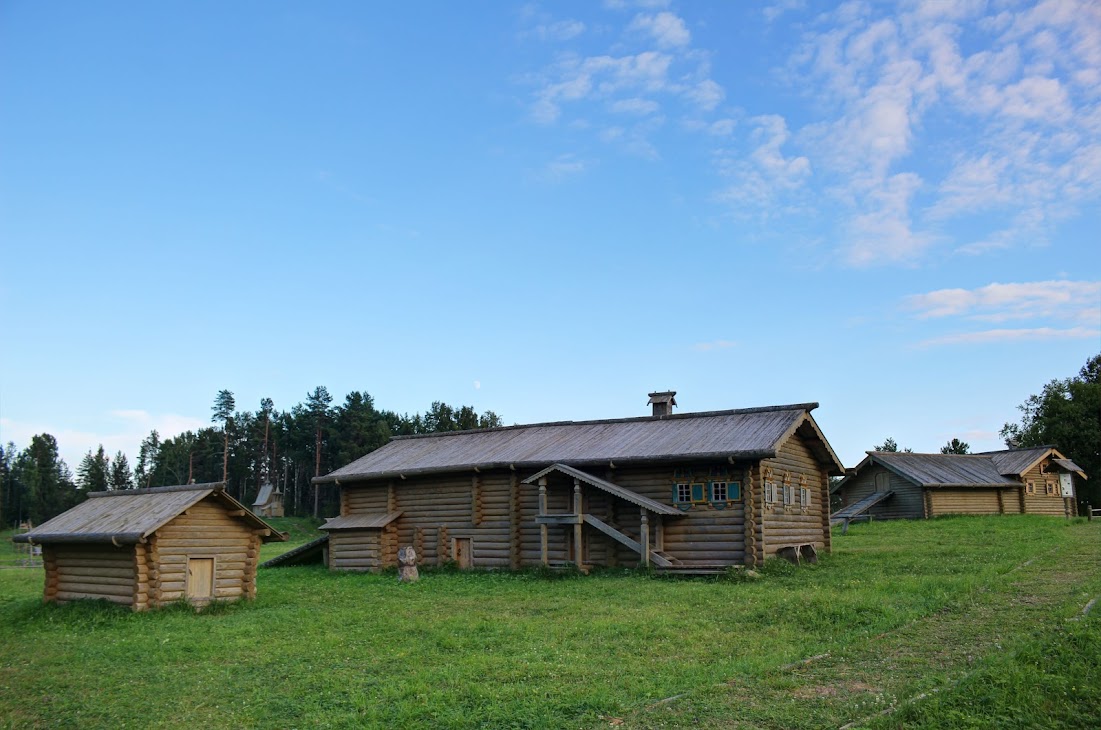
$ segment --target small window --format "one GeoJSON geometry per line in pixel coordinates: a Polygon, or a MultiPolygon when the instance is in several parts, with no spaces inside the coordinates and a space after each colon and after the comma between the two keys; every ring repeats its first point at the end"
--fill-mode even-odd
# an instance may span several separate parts
{"type": "Polygon", "coordinates": [[[766,503],[771,504],[777,502],[777,494],[776,496],[777,487],[774,482],[765,482],[764,487],[764,499],[766,503]]]}
{"type": "Polygon", "coordinates": [[[1051,481],[1047,481],[1045,484],[1045,491],[1047,495],[1052,496],[1056,495],[1056,487],[1055,482],[1051,481]]]}
{"type": "Polygon", "coordinates": [[[811,490],[805,486],[800,489],[800,495],[799,497],[801,506],[805,508],[810,506],[811,496],[811,490]]]}
{"type": "Polygon", "coordinates": [[[1035,494],[1035,482],[1030,480],[1026,484],[1026,493],[1032,495],[1030,494],[1035,494]]]}
{"type": "Polygon", "coordinates": [[[785,506],[790,505],[794,503],[795,489],[789,484],[785,484],[783,490],[783,502],[785,506]]]}
{"type": "Polygon", "coordinates": [[[691,485],[688,483],[677,483],[675,486],[675,502],[680,503],[689,503],[692,501],[691,496],[691,485]]]}
{"type": "Polygon", "coordinates": [[[728,483],[724,481],[715,481],[710,483],[711,501],[714,502],[724,502],[728,500],[728,483]]]}

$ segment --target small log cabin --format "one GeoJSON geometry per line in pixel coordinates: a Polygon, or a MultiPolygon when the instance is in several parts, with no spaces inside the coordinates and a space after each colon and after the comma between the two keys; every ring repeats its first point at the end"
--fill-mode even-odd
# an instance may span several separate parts
{"type": "Polygon", "coordinates": [[[950,514],[988,515],[993,514],[1020,514],[1077,515],[1075,478],[1085,479],[1086,475],[1077,465],[1051,446],[971,454],[926,454],[873,451],[835,487],[843,505],[834,515],[835,520],[857,513],[867,514],[877,519],[924,518],[950,514]]]}
{"type": "Polygon", "coordinates": [[[828,476],[842,474],[844,469],[811,415],[817,403],[672,415],[674,392],[652,393],[653,416],[618,420],[550,423],[400,437],[350,464],[314,480],[316,485],[336,484],[340,490],[340,514],[321,527],[329,533],[328,564],[335,570],[376,570],[396,565],[398,546],[413,546],[420,564],[456,563],[460,567],[519,569],[526,566],[574,564],[584,570],[592,566],[653,566],[661,569],[707,572],[734,565],[759,565],[767,556],[810,557],[830,547],[828,476]]]}
{"type": "Polygon", "coordinates": [[[283,494],[278,488],[269,483],[262,485],[252,506],[253,513],[260,517],[284,517],[283,494]]]}
{"type": "Polygon", "coordinates": [[[155,488],[90,493],[87,500],[28,532],[16,536],[13,540],[42,546],[45,577],[44,601],[61,603],[81,599],[102,599],[129,606],[136,612],[183,599],[201,605],[211,601],[255,597],[257,561],[261,542],[286,538],[230,496],[220,482],[155,488]]]}

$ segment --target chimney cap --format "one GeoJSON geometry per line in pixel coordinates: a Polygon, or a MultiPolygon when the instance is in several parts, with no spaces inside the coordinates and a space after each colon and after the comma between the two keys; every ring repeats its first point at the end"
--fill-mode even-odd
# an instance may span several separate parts
{"type": "Polygon", "coordinates": [[[674,406],[678,405],[675,400],[676,391],[663,391],[661,392],[652,392],[648,394],[649,398],[648,405],[660,403],[668,403],[674,406]]]}

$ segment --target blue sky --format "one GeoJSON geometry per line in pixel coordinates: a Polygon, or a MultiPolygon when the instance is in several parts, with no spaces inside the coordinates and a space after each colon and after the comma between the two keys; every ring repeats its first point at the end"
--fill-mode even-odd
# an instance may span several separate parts
{"type": "Polygon", "coordinates": [[[1072,376],[1101,345],[1101,9],[1089,0],[815,4],[630,2],[594,3],[4,3],[0,8],[0,299],[5,334],[0,369],[0,438],[24,447],[34,432],[53,432],[71,466],[96,443],[134,458],[139,440],[154,426],[164,435],[208,424],[214,394],[227,387],[248,410],[266,396],[287,409],[320,384],[336,395],[366,389],[384,409],[422,412],[434,399],[497,411],[509,423],[645,415],[648,390],[676,389],[681,412],[818,401],[817,419],[846,465],[887,436],[923,452],[960,436],[977,450],[1001,447],[997,431],[1047,380],[1072,376]]]}

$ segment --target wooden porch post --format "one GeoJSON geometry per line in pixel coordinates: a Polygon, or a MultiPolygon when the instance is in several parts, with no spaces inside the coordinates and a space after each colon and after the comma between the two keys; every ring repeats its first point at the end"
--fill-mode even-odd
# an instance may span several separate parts
{"type": "MultiPolygon", "coordinates": [[[[540,524],[541,564],[545,566],[548,564],[548,528],[546,524],[540,524]]],[[[539,504],[538,509],[541,516],[546,514],[547,506],[547,496],[546,491],[548,478],[544,477],[539,480],[539,504]]]]}
{"type": "MultiPolygon", "coordinates": [[[[574,549],[575,563],[579,568],[583,565],[582,546],[582,524],[579,522],[574,525],[574,549]]],[[[582,508],[582,498],[580,481],[576,477],[573,481],[574,486],[573,503],[573,512],[580,519],[582,508]]]]}
{"type": "Polygon", "coordinates": [[[640,509],[640,529],[641,557],[643,566],[648,568],[650,565],[650,542],[648,512],[644,509],[640,509]]]}

